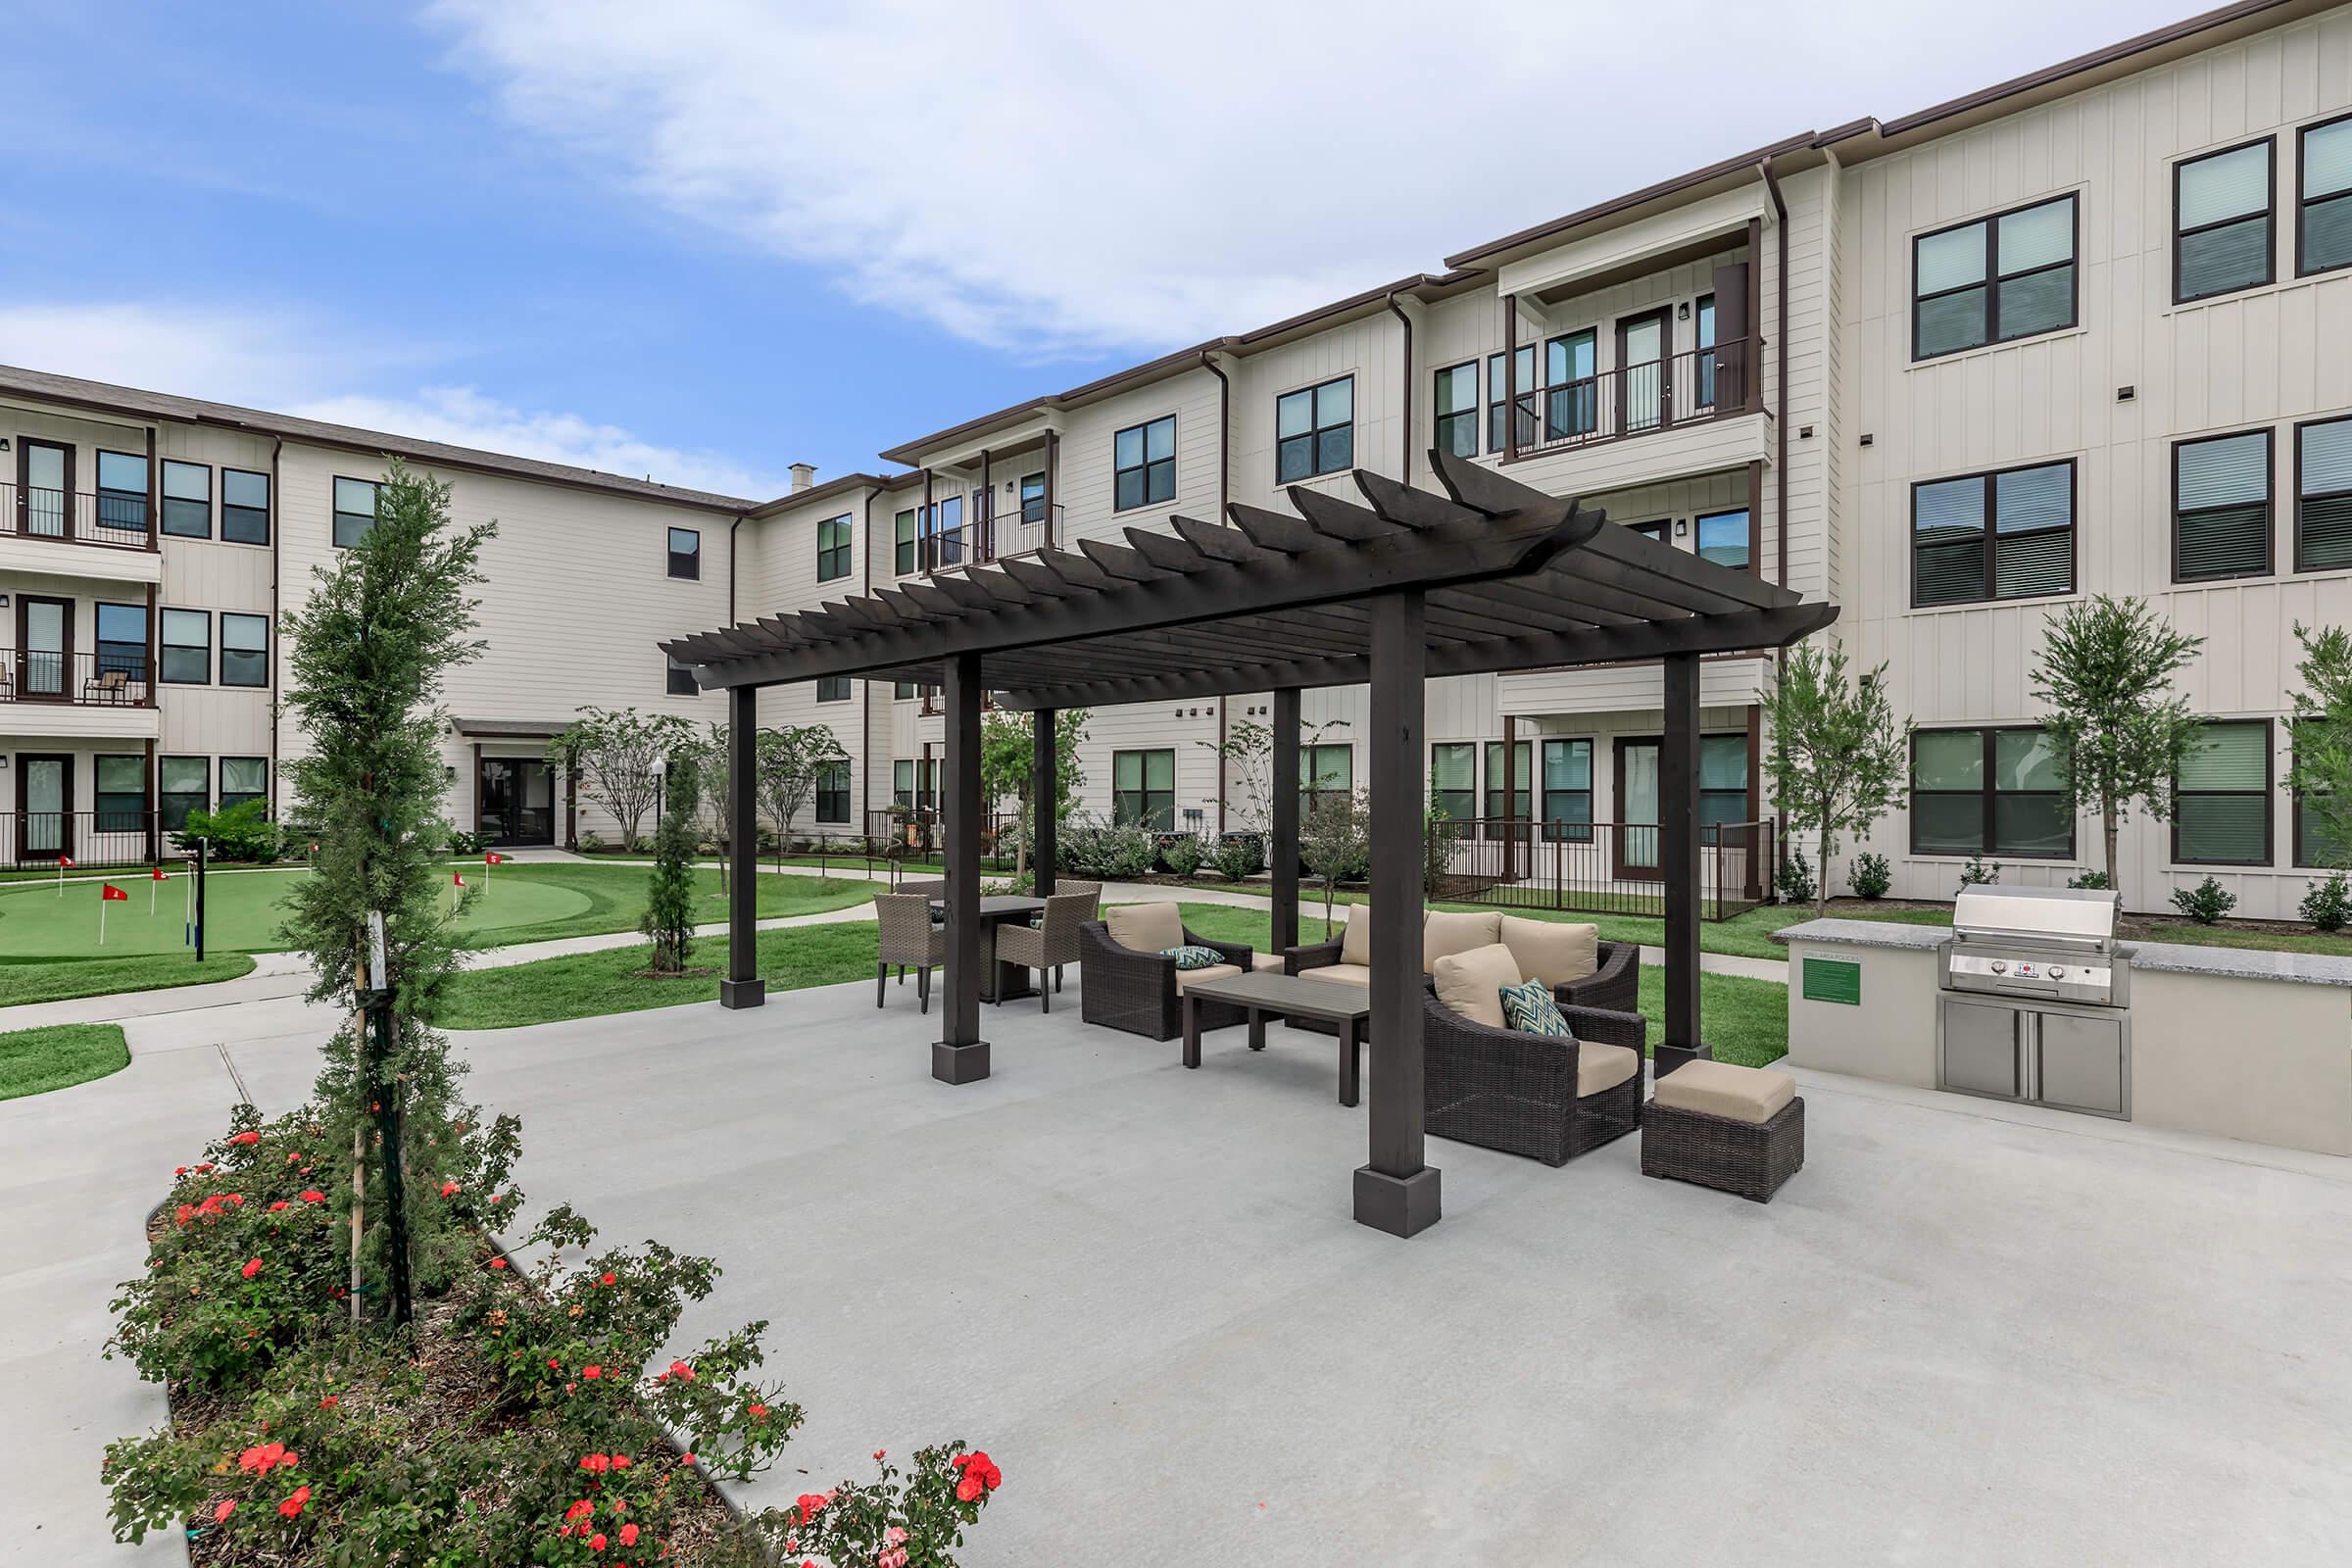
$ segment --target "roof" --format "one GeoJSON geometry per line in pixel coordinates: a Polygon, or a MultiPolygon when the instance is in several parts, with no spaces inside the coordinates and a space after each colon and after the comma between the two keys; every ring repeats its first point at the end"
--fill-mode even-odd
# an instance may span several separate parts
{"type": "Polygon", "coordinates": [[[569,728],[572,721],[560,719],[474,718],[455,717],[451,720],[453,730],[459,735],[477,738],[547,739],[560,735],[569,728]]]}
{"type": "Polygon", "coordinates": [[[1130,526],[1123,545],[1084,538],[1076,551],[1052,549],[660,644],[706,687],[754,688],[834,675],[943,684],[950,663],[972,658],[977,681],[1008,709],[1091,707],[1363,682],[1370,676],[1371,597],[1418,590],[1425,605],[1427,675],[1440,676],[1779,647],[1832,622],[1838,610],[1608,522],[1603,512],[1528,487],[1449,452],[1432,451],[1429,461],[1448,493],[1442,497],[1358,468],[1353,476],[1365,507],[1298,486],[1289,492],[1297,516],[1235,503],[1229,526],[1173,516],[1173,533],[1130,526]]]}
{"type": "Polygon", "coordinates": [[[23,368],[0,366],[0,391],[117,415],[235,428],[305,443],[400,458],[435,466],[503,474],[710,511],[746,513],[760,504],[752,500],[649,482],[588,468],[380,432],[320,420],[126,387],[23,368]]]}

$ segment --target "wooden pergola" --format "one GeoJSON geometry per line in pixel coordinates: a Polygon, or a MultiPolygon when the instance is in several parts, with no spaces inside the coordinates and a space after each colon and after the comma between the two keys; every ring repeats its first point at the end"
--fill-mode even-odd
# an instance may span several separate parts
{"type": "MultiPolygon", "coordinates": [[[[1446,452],[1431,453],[1444,496],[1356,469],[1361,505],[1306,486],[1288,491],[1297,515],[1233,504],[1229,525],[1174,515],[1170,531],[1129,527],[1122,543],[1093,539],[663,643],[704,686],[731,692],[730,958],[721,1005],[760,1005],[755,944],[755,693],[765,686],[842,676],[936,685],[944,691],[947,928],[941,1038],[933,1047],[933,1076],[956,1084],[987,1076],[990,1045],[981,1037],[979,884],[982,696],[1034,714],[1035,800],[1054,800],[1054,714],[1059,709],[1273,693],[1272,915],[1277,947],[1298,941],[1300,692],[1309,687],[1368,684],[1371,865],[1370,1158],[1353,1179],[1357,1219],[1407,1236],[1439,1218],[1439,1172],[1424,1162],[1421,926],[1428,677],[1654,660],[1665,668],[1660,842],[1668,965],[1661,1065],[1699,1054],[1698,666],[1701,657],[1783,646],[1834,621],[1838,609],[1607,522],[1602,512],[1535,490],[1446,452]]],[[[1054,822],[1039,813],[1036,864],[1054,866],[1054,822]]]]}

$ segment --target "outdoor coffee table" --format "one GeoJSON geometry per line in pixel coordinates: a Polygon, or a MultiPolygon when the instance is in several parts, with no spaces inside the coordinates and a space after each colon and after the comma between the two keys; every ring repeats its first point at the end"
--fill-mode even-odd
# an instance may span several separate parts
{"type": "Polygon", "coordinates": [[[1200,1004],[1206,1000],[1246,1008],[1250,1050],[1264,1050],[1267,1018],[1302,1018],[1335,1024],[1340,1032],[1340,1103],[1350,1107],[1358,1103],[1360,1041],[1370,1009],[1368,989],[1343,983],[1313,981],[1273,972],[1254,972],[1190,984],[1182,991],[1183,1065],[1198,1069],[1200,1059],[1200,1004]]]}

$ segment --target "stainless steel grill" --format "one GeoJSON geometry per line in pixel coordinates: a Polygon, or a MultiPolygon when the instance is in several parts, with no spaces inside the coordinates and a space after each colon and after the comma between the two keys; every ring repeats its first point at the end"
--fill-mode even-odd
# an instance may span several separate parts
{"type": "Polygon", "coordinates": [[[1955,902],[1952,937],[1940,945],[1936,1065],[1941,1088],[2120,1117],[2130,1116],[2129,951],[2115,941],[2117,906],[2113,894],[2097,890],[1970,887],[1955,902]]]}

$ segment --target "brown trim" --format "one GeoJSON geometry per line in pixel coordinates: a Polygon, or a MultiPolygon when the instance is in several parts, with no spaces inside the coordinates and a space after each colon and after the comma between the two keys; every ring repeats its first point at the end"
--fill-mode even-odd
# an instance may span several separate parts
{"type": "MultiPolygon", "coordinates": [[[[1629,851],[1633,829],[1652,824],[1635,824],[1629,820],[1626,804],[1625,756],[1630,747],[1645,745],[1659,750],[1661,819],[1663,814],[1663,767],[1664,740],[1662,735],[1619,735],[1612,738],[1613,788],[1611,816],[1614,820],[1611,853],[1611,875],[1617,880],[1655,881],[1662,879],[1662,855],[1646,865],[1632,860],[1629,851]]],[[[1662,821],[1651,830],[1662,837],[1662,821]]]]}
{"type": "MultiPolygon", "coordinates": [[[[2352,416],[2337,415],[2299,421],[2291,426],[2292,446],[2291,478],[2293,510],[2293,570],[2297,573],[2347,569],[2352,564],[2305,565],[2303,556],[2303,525],[2306,497],[2303,484],[2304,463],[2304,432],[2309,428],[2339,424],[2352,424],[2352,416]]],[[[2325,494],[2331,496],[2344,493],[2331,491],[2325,494]]]]}
{"type": "Polygon", "coordinates": [[[1961,859],[1971,855],[2051,862],[2076,861],[2078,817],[2072,810],[2061,808],[2068,835],[2063,853],[2043,856],[1996,847],[1996,802],[1999,795],[2050,797],[2058,791],[2004,791],[1997,789],[1996,736],[2006,733],[2043,733],[2047,726],[2037,723],[2014,724],[1945,724],[1914,729],[1908,740],[1903,805],[1907,819],[1906,853],[1915,858],[1961,859]],[[1923,792],[1935,796],[1981,796],[1981,848],[1972,852],[1921,849],[1917,843],[1919,822],[1916,752],[1921,736],[1969,732],[1980,736],[1982,751],[1980,784],[1976,790],[1936,790],[1923,792]]]}
{"type": "MultiPolygon", "coordinates": [[[[1216,376],[1219,382],[1218,471],[1218,504],[1215,520],[1221,524],[1228,523],[1230,466],[1230,381],[1226,371],[1215,363],[1211,353],[1203,351],[1200,361],[1201,367],[1216,376]]],[[[1114,504],[1115,500],[1115,475],[1114,471],[1114,504]]]]}
{"type": "Polygon", "coordinates": [[[482,766],[484,759],[483,742],[477,739],[471,747],[472,759],[472,832],[478,838],[482,831],[483,816],[482,806],[482,766]]]}
{"type": "MultiPolygon", "coordinates": [[[[2202,866],[2271,868],[2276,866],[2277,752],[2275,719],[2268,717],[2216,717],[2200,718],[2202,726],[2225,726],[2261,725],[2265,767],[2262,795],[2264,809],[2263,853],[2261,858],[2236,860],[2187,859],[2180,852],[2180,813],[2178,804],[2181,795],[2177,772],[2171,786],[2175,802],[2171,815],[2168,848],[2168,868],[2202,866]]],[[[2242,791],[2193,791],[2186,794],[2231,796],[2247,793],[2242,791]]]]}
{"type": "Polygon", "coordinates": [[[1614,318],[1617,394],[1617,426],[1620,438],[1662,430],[1672,422],[1671,369],[1673,363],[1673,309],[1669,305],[1614,318]],[[1632,381],[1633,364],[1628,360],[1627,329],[1653,321],[1658,326],[1659,356],[1653,363],[1659,366],[1652,407],[1646,419],[1638,425],[1630,418],[1634,409],[1632,381]]]}
{"type": "MultiPolygon", "coordinates": [[[[1501,295],[1504,322],[1502,357],[1504,373],[1503,423],[1504,438],[1503,444],[1504,462],[1516,462],[1519,454],[1517,405],[1517,328],[1518,320],[1517,294],[1501,295]]],[[[1622,433],[1623,423],[1621,418],[1619,426],[1622,433]]]]}
{"type": "Polygon", "coordinates": [[[1444,264],[1453,270],[1471,267],[1493,268],[1500,253],[1557,239],[1568,231],[1609,218],[1620,217],[1635,208],[1669,197],[1690,193],[1707,184],[1743,174],[1767,155],[1811,151],[1814,143],[1814,132],[1808,131],[1594,205],[1446,258],[1444,264]]]}
{"type": "Polygon", "coordinates": [[[2276,530],[2278,517],[2276,429],[2266,425],[2175,440],[2169,443],[2168,525],[2171,578],[2174,584],[2234,581],[2274,575],[2277,571],[2276,530]],[[2264,438],[2264,470],[2265,482],[2262,565],[2246,571],[2217,573],[2191,577],[2182,576],[2180,549],[2180,455],[2184,448],[2236,439],[2258,434],[2264,438]]]}
{"type": "Polygon", "coordinates": [[[146,443],[147,514],[146,520],[147,548],[152,553],[159,553],[162,526],[160,476],[157,428],[150,422],[146,428],[146,443]]]}
{"type": "Polygon", "coordinates": [[[74,754],[58,752],[20,752],[15,756],[17,827],[17,858],[20,862],[37,858],[71,858],[74,851],[74,828],[76,818],[74,808],[74,754]],[[29,822],[28,782],[31,762],[53,760],[61,763],[61,803],[57,853],[37,856],[28,852],[26,842],[29,822]]]}
{"type": "Polygon", "coordinates": [[[1913,233],[1910,237],[1909,302],[1908,306],[1910,362],[1915,365],[2079,328],[2082,324],[2082,191],[2075,188],[1913,233]],[[1984,271],[1980,281],[1937,291],[1936,299],[1977,288],[1984,293],[1984,336],[1981,341],[1923,354],[1920,339],[1921,308],[1925,301],[1919,291],[1919,248],[1926,240],[1980,224],[1984,226],[1984,271]],[[1998,237],[2001,219],[2061,202],[2068,204],[2071,232],[2068,260],[2007,274],[2000,270],[1998,237]],[[2066,320],[2015,335],[2002,334],[1999,323],[2000,284],[2011,279],[2054,272],[2062,267],[2070,271],[2070,311],[2066,320]]]}
{"type": "Polygon", "coordinates": [[[2080,458],[2069,457],[2003,466],[1998,468],[1916,479],[1909,482],[1904,525],[1909,562],[1908,608],[1913,611],[1939,611],[1969,606],[2055,599],[2080,591],[2080,496],[2082,469],[2080,458]],[[1995,479],[2006,473],[2027,471],[2063,465],[2069,470],[2069,578],[2067,587],[2039,594],[2000,596],[1996,593],[1999,533],[1995,479]],[[1982,593],[1973,597],[1923,604],[1918,600],[1916,496],[1921,487],[1976,480],[1983,486],[1983,543],[1982,593]]]}
{"type": "MultiPolygon", "coordinates": [[[[2310,133],[2329,128],[2352,120],[2352,114],[2339,114],[2295,127],[2295,156],[2296,168],[2293,191],[2295,210],[2293,277],[2314,276],[2352,268],[2352,258],[2321,268],[2308,268],[2305,263],[2305,228],[2309,200],[2306,194],[2308,163],[2307,140],[2310,133]]],[[[2336,192],[2320,199],[2352,201],[2352,192],[2336,192]]]]}
{"type": "MultiPolygon", "coordinates": [[[[1751,702],[1745,709],[1746,719],[1748,816],[1753,821],[1762,821],[1761,775],[1762,725],[1760,705],[1751,702]]],[[[1761,846],[1752,846],[1747,858],[1748,872],[1744,892],[1749,900],[1760,900],[1771,876],[1778,871],[1770,858],[1757,853],[1761,846]]]]}
{"type": "Polygon", "coordinates": [[[1413,327],[1410,318],[1397,303],[1394,289],[1388,297],[1388,308],[1400,323],[1402,367],[1400,423],[1399,480],[1408,486],[1412,483],[1411,457],[1415,441],[1413,422],[1413,327]]]}
{"type": "MultiPolygon", "coordinates": [[[[158,741],[148,737],[143,743],[145,811],[147,830],[147,856],[152,864],[160,861],[160,827],[157,769],[158,741]]],[[[275,788],[275,769],[271,767],[271,790],[275,788]]],[[[95,782],[95,763],[93,760],[93,786],[95,782]]]]}
{"type": "MultiPolygon", "coordinates": [[[[2172,270],[2172,298],[2175,305],[2197,303],[2270,285],[2278,280],[2278,160],[2276,133],[2178,158],[2171,166],[2172,220],[2169,251],[2172,270]],[[2264,266],[2263,275],[2258,279],[2192,296],[2181,293],[2181,242],[2191,233],[2180,226],[2181,172],[2191,165],[2248,150],[2259,145],[2267,150],[2264,266]]],[[[2198,226],[2194,232],[2202,233],[2245,221],[2250,215],[2240,215],[2198,226]]]]}
{"type": "Polygon", "coordinates": [[[69,704],[74,701],[75,603],[72,598],[20,592],[16,597],[15,635],[17,667],[14,672],[16,700],[23,702],[49,702],[69,704]],[[55,606],[61,610],[62,647],[54,651],[59,655],[58,689],[55,693],[35,693],[30,676],[32,655],[50,650],[35,650],[30,646],[28,612],[34,605],[55,606]]]}

